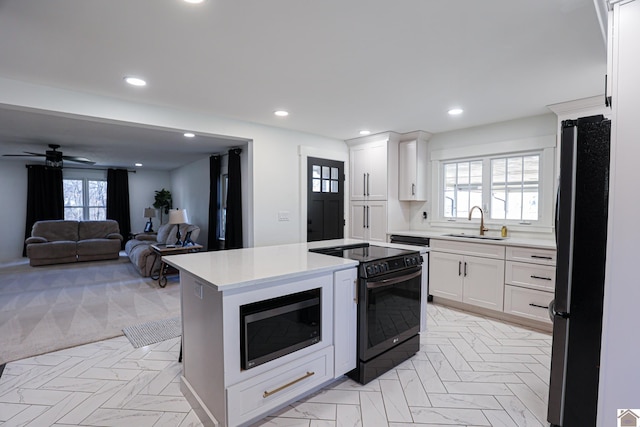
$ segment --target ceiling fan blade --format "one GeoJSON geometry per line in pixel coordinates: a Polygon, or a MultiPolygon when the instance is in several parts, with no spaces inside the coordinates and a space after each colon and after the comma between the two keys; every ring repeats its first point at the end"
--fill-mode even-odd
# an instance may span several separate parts
{"type": "Polygon", "coordinates": [[[83,157],[73,156],[68,156],[64,155],[61,157],[65,160],[80,163],[88,164],[92,165],[96,163],[95,162],[89,159],[83,157]]]}
{"type": "Polygon", "coordinates": [[[4,154],[1,156],[8,157],[34,157],[34,155],[32,154],[4,154]]]}
{"type": "Polygon", "coordinates": [[[44,157],[47,155],[45,154],[39,153],[27,152],[23,152],[32,156],[44,157]]]}

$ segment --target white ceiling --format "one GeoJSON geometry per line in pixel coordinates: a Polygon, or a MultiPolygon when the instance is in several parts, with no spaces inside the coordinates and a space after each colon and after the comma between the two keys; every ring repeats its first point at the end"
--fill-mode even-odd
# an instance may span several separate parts
{"type": "MultiPolygon", "coordinates": [[[[546,113],[546,105],[602,94],[606,69],[606,49],[597,20],[593,0],[320,0],[208,0],[197,6],[178,0],[117,0],[99,1],[65,0],[0,0],[0,77],[221,116],[343,139],[357,138],[359,130],[408,132],[419,129],[434,133],[546,113]],[[146,88],[133,88],[123,83],[123,75],[139,75],[149,81],[146,88]],[[465,110],[462,116],[449,117],[446,110],[457,105],[465,110]],[[273,111],[284,108],[292,113],[286,118],[274,117],[273,111]]],[[[0,153],[43,150],[51,140],[52,128],[57,129],[65,154],[93,157],[104,164],[118,165],[119,159],[108,160],[118,142],[129,149],[139,140],[140,153],[153,156],[144,140],[149,130],[64,118],[52,116],[40,133],[31,118],[19,119],[26,112],[0,110],[0,153]]],[[[167,157],[175,143],[157,144],[153,153],[167,157]]],[[[173,131],[155,130],[151,138],[176,138],[173,131]]],[[[201,140],[207,153],[221,140],[201,140]]],[[[169,169],[185,159],[176,157],[173,162],[156,166],[169,169]]]]}

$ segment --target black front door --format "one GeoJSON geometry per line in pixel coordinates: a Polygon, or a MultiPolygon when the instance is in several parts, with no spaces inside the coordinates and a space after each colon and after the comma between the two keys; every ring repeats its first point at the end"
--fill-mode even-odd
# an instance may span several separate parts
{"type": "Polygon", "coordinates": [[[344,162],[308,157],[307,172],[308,170],[307,196],[307,242],[331,239],[341,239],[344,235],[344,162]]]}

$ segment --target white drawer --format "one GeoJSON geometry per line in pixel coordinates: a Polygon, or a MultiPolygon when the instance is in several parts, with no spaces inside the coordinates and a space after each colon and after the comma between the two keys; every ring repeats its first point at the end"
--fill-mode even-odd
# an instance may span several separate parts
{"type": "Polygon", "coordinates": [[[313,354],[304,357],[280,367],[256,376],[227,388],[228,417],[228,426],[237,426],[262,417],[274,408],[300,398],[305,392],[313,389],[328,381],[333,379],[333,347],[329,346],[313,354]]]}
{"type": "Polygon", "coordinates": [[[506,284],[528,287],[529,288],[547,291],[555,292],[555,267],[551,266],[509,261],[506,261],[505,280],[506,284]]]}
{"type": "Polygon", "coordinates": [[[490,244],[472,243],[448,240],[436,240],[432,239],[430,242],[431,251],[449,252],[452,253],[490,258],[504,259],[505,255],[505,247],[502,245],[490,244]]]}
{"type": "Polygon", "coordinates": [[[547,265],[556,265],[556,251],[552,249],[543,249],[520,247],[512,247],[510,246],[506,248],[506,259],[508,260],[526,262],[547,265]]]}
{"type": "Polygon", "coordinates": [[[551,324],[548,312],[548,305],[554,297],[554,293],[507,285],[506,284],[504,296],[504,312],[507,313],[551,324]]]}

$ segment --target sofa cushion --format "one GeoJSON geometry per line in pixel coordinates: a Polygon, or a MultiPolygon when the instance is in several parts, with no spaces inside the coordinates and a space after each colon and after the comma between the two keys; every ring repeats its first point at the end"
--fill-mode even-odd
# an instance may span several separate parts
{"type": "Polygon", "coordinates": [[[156,238],[157,243],[166,244],[171,235],[174,239],[171,243],[175,242],[175,236],[176,232],[174,224],[164,224],[159,227],[156,238]],[[171,234],[172,230],[174,232],[171,234]]]}
{"type": "Polygon", "coordinates": [[[119,226],[117,221],[113,220],[100,220],[96,221],[80,221],[78,227],[78,240],[84,240],[98,238],[107,238],[111,234],[119,235],[119,226]]]}
{"type": "Polygon", "coordinates": [[[54,241],[78,241],[78,221],[60,220],[47,220],[45,221],[39,221],[35,222],[32,228],[31,236],[36,237],[42,237],[51,242],[54,241]]]}
{"type": "Polygon", "coordinates": [[[76,262],[76,252],[77,242],[73,241],[52,241],[52,242],[41,244],[31,244],[27,245],[27,255],[30,259],[30,265],[42,265],[62,263],[76,262]]]}
{"type": "Polygon", "coordinates": [[[117,258],[121,245],[120,241],[116,239],[88,239],[77,241],[77,253],[79,257],[86,255],[112,255],[117,258]]]}

